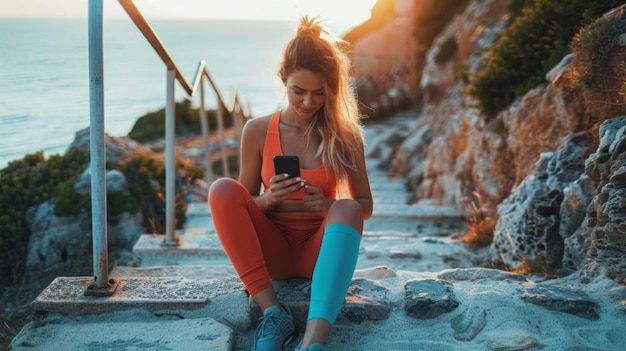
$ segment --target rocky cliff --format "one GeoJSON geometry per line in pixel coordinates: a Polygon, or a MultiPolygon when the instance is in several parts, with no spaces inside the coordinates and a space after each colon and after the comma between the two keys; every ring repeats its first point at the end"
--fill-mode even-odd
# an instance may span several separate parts
{"type": "MultiPolygon", "coordinates": [[[[626,194],[622,180],[625,167],[623,149],[626,142],[622,116],[626,115],[625,84],[626,30],[612,38],[612,51],[601,55],[579,50],[567,56],[547,74],[545,82],[518,99],[508,108],[487,119],[475,106],[475,102],[463,92],[469,88],[469,77],[485,68],[488,50],[498,39],[498,32],[507,25],[507,0],[472,1],[438,36],[427,54],[419,86],[413,89],[422,93],[417,127],[403,140],[394,142],[396,148],[388,160],[390,176],[405,177],[419,203],[450,205],[464,209],[473,204],[489,216],[499,218],[491,248],[494,265],[514,269],[570,273],[584,263],[591,275],[600,272],[621,280],[625,278],[623,256],[626,251],[626,230],[624,226],[626,194]],[[456,44],[456,50],[444,60],[436,56],[452,42],[456,44]]],[[[615,19],[620,27],[626,23],[626,7],[622,6],[604,16],[615,19]]],[[[378,39],[385,41],[384,29],[378,39]]],[[[406,43],[395,43],[405,49],[406,43]]]]}
{"type": "Polygon", "coordinates": [[[360,100],[370,108],[375,109],[388,107],[396,100],[416,98],[417,94],[415,83],[417,79],[416,62],[417,43],[413,40],[415,27],[413,18],[415,0],[380,0],[372,10],[372,16],[370,20],[347,34],[345,39],[352,43],[352,56],[354,75],[359,88],[360,100]]]}

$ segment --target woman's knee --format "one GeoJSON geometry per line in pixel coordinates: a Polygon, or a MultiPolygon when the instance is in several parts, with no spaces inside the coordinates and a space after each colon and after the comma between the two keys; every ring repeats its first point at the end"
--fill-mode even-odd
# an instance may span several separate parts
{"type": "Polygon", "coordinates": [[[216,180],[212,183],[209,189],[208,200],[210,206],[216,205],[220,205],[229,199],[232,199],[234,196],[242,187],[237,181],[231,178],[224,177],[216,180]]]}
{"type": "Polygon", "coordinates": [[[354,227],[360,232],[362,231],[363,221],[363,215],[361,206],[355,199],[342,199],[336,201],[331,207],[328,213],[326,223],[340,223],[347,224],[354,227]]]}
{"type": "Polygon", "coordinates": [[[331,207],[330,211],[343,213],[345,215],[356,215],[360,214],[362,218],[362,210],[360,204],[356,200],[352,199],[342,199],[335,201],[331,207]]]}

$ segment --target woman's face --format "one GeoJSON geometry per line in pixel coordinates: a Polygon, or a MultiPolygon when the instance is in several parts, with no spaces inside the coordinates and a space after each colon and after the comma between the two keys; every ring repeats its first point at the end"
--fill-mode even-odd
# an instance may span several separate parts
{"type": "Polygon", "coordinates": [[[289,105],[289,109],[294,112],[297,117],[309,118],[313,116],[323,107],[326,100],[325,85],[325,80],[323,76],[307,70],[298,70],[293,72],[287,77],[286,86],[289,105]]]}

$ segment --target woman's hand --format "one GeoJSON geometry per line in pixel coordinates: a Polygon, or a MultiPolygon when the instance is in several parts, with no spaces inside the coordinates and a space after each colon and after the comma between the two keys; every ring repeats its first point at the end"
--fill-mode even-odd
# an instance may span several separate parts
{"type": "Polygon", "coordinates": [[[307,212],[326,212],[330,206],[333,200],[326,199],[321,188],[306,184],[305,189],[306,195],[302,198],[304,207],[307,212]]]}
{"type": "Polygon", "coordinates": [[[302,188],[306,183],[299,177],[292,178],[288,178],[288,174],[280,174],[273,176],[270,180],[270,186],[267,191],[270,197],[269,202],[275,205],[280,204],[302,188]]]}

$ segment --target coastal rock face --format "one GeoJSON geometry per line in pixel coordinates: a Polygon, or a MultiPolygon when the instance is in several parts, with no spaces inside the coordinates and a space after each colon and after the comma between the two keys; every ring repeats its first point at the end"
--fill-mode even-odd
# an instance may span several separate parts
{"type": "MultiPolygon", "coordinates": [[[[492,259],[496,266],[503,266],[514,269],[531,269],[523,265],[530,265],[535,271],[539,269],[548,272],[553,272],[561,265],[564,249],[564,239],[571,236],[580,224],[575,222],[570,226],[561,216],[572,218],[567,210],[561,211],[565,189],[585,172],[582,160],[586,159],[593,139],[589,133],[583,132],[567,137],[563,146],[556,152],[542,153],[532,174],[524,180],[498,208],[499,218],[495,231],[492,246],[492,259]],[[561,230],[561,226],[569,227],[569,230],[561,230]]],[[[586,203],[581,203],[582,208],[586,207],[586,203]]],[[[580,208],[571,208],[574,212],[580,208]]]]}
{"type": "MultiPolygon", "coordinates": [[[[50,268],[59,263],[63,263],[75,257],[88,257],[92,255],[92,232],[91,213],[84,210],[77,216],[58,217],[54,213],[54,199],[31,208],[27,212],[26,221],[31,234],[29,241],[27,255],[27,266],[31,269],[42,267],[50,268]]],[[[123,213],[114,217],[110,215],[107,231],[108,246],[114,248],[129,249],[143,232],[143,216],[141,210],[134,213],[123,213]]],[[[109,189],[127,192],[127,185],[123,174],[117,171],[108,171],[106,175],[109,189]]],[[[90,175],[87,169],[75,184],[75,190],[80,193],[90,192],[90,175]]]]}
{"type": "MultiPolygon", "coordinates": [[[[588,55],[578,52],[563,59],[546,77],[546,83],[530,91],[488,122],[473,106],[475,102],[462,91],[470,86],[462,77],[466,74],[474,75],[484,68],[487,51],[482,49],[494,44],[507,19],[506,7],[508,1],[490,0],[471,3],[463,14],[455,18],[436,40],[428,54],[420,85],[424,96],[417,127],[398,148],[390,173],[395,176],[405,176],[415,187],[415,197],[420,200],[443,205],[455,205],[462,208],[469,202],[480,202],[481,208],[490,215],[496,215],[496,208],[522,180],[532,173],[542,152],[554,152],[568,135],[587,130],[607,119],[616,117],[626,112],[623,96],[619,94],[621,83],[603,80],[608,86],[600,90],[596,88],[603,82],[594,82],[587,86],[576,86],[575,81],[584,75],[589,66],[597,67],[611,63],[623,56],[626,47],[617,45],[613,56],[598,62],[588,55]],[[435,58],[445,41],[454,38],[458,47],[456,54],[446,62],[437,63],[435,58]],[[421,142],[415,143],[415,137],[426,136],[421,142]],[[605,101],[617,101],[606,105],[605,101]]],[[[622,71],[610,73],[620,77],[626,74],[622,71]]],[[[599,79],[609,74],[605,72],[599,79]]]]}
{"type": "Polygon", "coordinates": [[[414,97],[416,93],[414,87],[418,76],[415,70],[417,45],[413,39],[414,27],[412,15],[417,4],[414,0],[395,0],[391,1],[379,1],[372,11],[372,19],[379,28],[366,34],[352,44],[352,58],[354,77],[359,87],[359,100],[366,101],[371,108],[384,108],[393,103],[395,99],[414,97]]]}
{"type": "MultiPolygon", "coordinates": [[[[30,208],[26,215],[26,223],[31,233],[27,253],[27,265],[28,269],[49,268],[77,257],[88,257],[92,255],[92,229],[91,212],[84,208],[78,216],[57,217],[54,213],[55,199],[51,200],[30,208]]],[[[116,216],[108,215],[107,237],[109,247],[129,250],[143,232],[143,216],[141,210],[134,213],[125,212],[116,216]]],[[[119,138],[106,136],[107,150],[107,160],[111,162],[119,162],[149,149],[127,138],[119,138]]],[[[117,191],[128,194],[128,187],[125,177],[120,171],[110,170],[106,172],[107,191],[117,191]]],[[[78,179],[74,185],[75,192],[83,195],[91,193],[91,176],[88,168],[78,179]]],[[[77,147],[89,152],[89,130],[85,129],[76,133],[76,138],[69,148],[77,147]]]]}
{"type": "Polygon", "coordinates": [[[587,259],[585,268],[581,273],[584,282],[599,275],[603,275],[622,282],[626,282],[626,136],[626,116],[605,121],[601,126],[599,131],[602,138],[597,151],[588,158],[585,165],[587,176],[597,185],[596,194],[590,204],[586,209],[586,218],[583,226],[584,236],[590,242],[585,247],[587,259]]]}
{"type": "Polygon", "coordinates": [[[506,24],[506,7],[508,0],[487,0],[470,4],[462,15],[457,16],[439,36],[428,53],[419,88],[423,93],[423,103],[418,119],[418,126],[403,144],[399,145],[390,171],[391,175],[408,177],[415,190],[416,200],[437,205],[451,205],[461,207],[474,200],[476,193],[482,198],[485,205],[490,207],[491,212],[495,214],[495,205],[506,197],[512,184],[511,176],[513,171],[510,165],[513,155],[507,144],[506,135],[503,131],[487,127],[479,111],[471,107],[473,103],[462,91],[468,87],[467,81],[461,78],[468,72],[473,75],[483,68],[485,51],[481,48],[491,46],[498,37],[498,33],[506,24]],[[445,62],[437,63],[435,57],[447,40],[455,40],[457,47],[455,54],[445,62]],[[509,167],[498,167],[505,163],[509,167]]]}
{"type": "Polygon", "coordinates": [[[52,268],[56,264],[65,262],[72,258],[89,256],[91,253],[91,230],[90,223],[82,219],[78,219],[75,217],[58,217],[54,215],[54,202],[48,201],[27,210],[26,216],[26,222],[31,234],[28,245],[26,261],[26,264],[29,269],[36,269],[42,267],[52,268]]]}
{"type": "MultiPolygon", "coordinates": [[[[487,119],[473,106],[475,102],[462,92],[469,87],[469,81],[463,77],[476,74],[484,68],[489,47],[497,41],[499,31],[506,26],[508,17],[506,10],[509,1],[487,0],[473,2],[443,30],[428,53],[420,84],[423,97],[414,130],[389,153],[390,176],[407,178],[417,204],[455,206],[463,212],[473,205],[492,218],[500,218],[492,248],[494,263],[510,269],[528,268],[567,274],[577,271],[586,261],[585,277],[606,274],[619,280],[624,276],[623,256],[626,251],[623,236],[623,170],[619,153],[620,141],[601,141],[607,145],[585,160],[594,151],[598,136],[597,127],[604,122],[626,114],[626,101],[623,95],[623,78],[626,74],[623,58],[626,53],[626,41],[623,34],[612,39],[611,50],[604,56],[578,51],[566,56],[546,76],[546,81],[515,101],[510,107],[487,119]],[[444,44],[454,39],[458,49],[447,61],[439,62],[435,59],[444,44]]],[[[626,20],[626,4],[607,13],[604,17],[617,19],[621,26],[626,20]]],[[[605,126],[599,136],[604,139],[611,135],[621,141],[619,129],[605,126]]]]}

